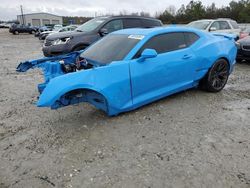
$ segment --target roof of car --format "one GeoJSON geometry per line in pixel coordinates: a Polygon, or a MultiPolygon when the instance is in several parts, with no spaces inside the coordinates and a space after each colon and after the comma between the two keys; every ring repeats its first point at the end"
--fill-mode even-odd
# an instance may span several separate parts
{"type": "Polygon", "coordinates": [[[192,22],[196,22],[209,21],[214,21],[214,19],[202,19],[200,20],[196,20],[192,22]]]}
{"type": "Polygon", "coordinates": [[[218,18],[215,20],[223,20],[236,21],[230,18],[218,18]]]}
{"type": "Polygon", "coordinates": [[[201,33],[202,31],[196,29],[185,27],[176,26],[172,25],[174,26],[162,27],[149,28],[145,29],[141,28],[125,29],[114,32],[112,33],[115,34],[120,34],[137,35],[142,35],[146,36],[149,35],[153,35],[162,33],[173,32],[190,32],[201,33]]]}
{"type": "Polygon", "coordinates": [[[107,18],[109,19],[120,18],[130,18],[145,19],[158,20],[158,19],[150,17],[143,16],[131,15],[121,15],[117,16],[105,16],[95,17],[98,18],[105,18],[103,19],[107,18]]]}
{"type": "Polygon", "coordinates": [[[204,19],[193,21],[194,22],[207,21],[221,21],[219,20],[228,21],[236,21],[229,18],[218,18],[216,19],[204,19]]]}

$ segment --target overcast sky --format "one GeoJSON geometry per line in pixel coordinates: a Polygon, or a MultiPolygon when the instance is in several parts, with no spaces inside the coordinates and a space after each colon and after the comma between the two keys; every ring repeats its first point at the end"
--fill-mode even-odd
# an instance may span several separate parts
{"type": "MultiPolygon", "coordinates": [[[[1,0],[0,7],[0,20],[7,20],[16,19],[16,15],[20,13],[20,4],[24,5],[23,6],[24,13],[41,12],[47,12],[63,16],[94,16],[95,14],[99,15],[109,13],[117,14],[121,11],[125,10],[129,13],[134,12],[140,12],[142,11],[149,12],[153,17],[156,11],[163,11],[167,6],[174,5],[177,9],[183,4],[188,4],[190,0],[39,0],[1,0]]],[[[215,1],[216,7],[227,6],[231,0],[204,0],[201,2],[205,5],[209,5],[215,1]]]]}

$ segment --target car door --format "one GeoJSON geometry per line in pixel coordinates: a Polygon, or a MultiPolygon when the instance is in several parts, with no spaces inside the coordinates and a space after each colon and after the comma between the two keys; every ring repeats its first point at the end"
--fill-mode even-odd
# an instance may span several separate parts
{"type": "Polygon", "coordinates": [[[24,25],[23,24],[21,31],[23,33],[29,32],[28,31],[28,27],[24,25]]]}
{"type": "Polygon", "coordinates": [[[131,79],[133,101],[135,108],[137,105],[139,106],[173,93],[189,88],[193,86],[193,81],[195,77],[197,64],[198,64],[196,56],[193,52],[191,48],[188,47],[192,44],[187,43],[184,33],[180,32],[175,33],[170,33],[158,35],[153,37],[147,41],[144,45],[137,53],[134,58],[130,63],[131,79]],[[158,54],[155,58],[149,58],[142,62],[139,62],[138,59],[140,55],[144,49],[155,49],[158,54]]]}
{"type": "Polygon", "coordinates": [[[17,26],[17,30],[19,33],[23,33],[23,27],[25,26],[21,25],[18,27],[17,26]]]}

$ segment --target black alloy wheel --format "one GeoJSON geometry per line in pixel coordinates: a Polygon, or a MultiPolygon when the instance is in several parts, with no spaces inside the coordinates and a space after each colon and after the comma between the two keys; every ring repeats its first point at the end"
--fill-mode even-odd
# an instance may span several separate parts
{"type": "Polygon", "coordinates": [[[205,78],[203,79],[201,83],[203,86],[203,88],[210,92],[218,92],[222,90],[225,86],[227,82],[229,75],[229,66],[228,62],[224,59],[218,59],[220,60],[216,61],[209,71],[205,78]]]}

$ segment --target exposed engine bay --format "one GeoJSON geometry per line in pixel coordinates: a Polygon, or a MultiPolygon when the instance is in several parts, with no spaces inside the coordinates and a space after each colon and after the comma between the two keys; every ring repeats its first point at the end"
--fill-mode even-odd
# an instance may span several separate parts
{"type": "Polygon", "coordinates": [[[78,56],[76,59],[75,63],[71,63],[69,64],[62,60],[61,62],[60,60],[61,67],[64,73],[69,73],[79,71],[85,69],[89,69],[93,68],[93,65],[88,62],[87,59],[86,59],[82,57],[78,56]]]}
{"type": "Polygon", "coordinates": [[[22,62],[18,65],[17,70],[19,72],[25,72],[30,69],[37,68],[41,68],[44,74],[44,83],[39,84],[38,87],[38,91],[41,93],[49,82],[52,79],[59,76],[66,74],[84,70],[94,68],[92,67],[99,66],[93,63],[92,60],[87,60],[79,55],[83,52],[81,51],[76,51],[78,52],[73,52],[66,55],[45,58],[29,61],[22,62]]]}
{"type": "MultiPolygon", "coordinates": [[[[104,65],[99,64],[93,60],[88,60],[80,55],[82,51],[77,52],[73,52],[69,54],[55,57],[44,58],[35,60],[22,62],[18,65],[17,70],[19,72],[25,72],[29,69],[38,68],[42,69],[44,76],[44,82],[39,84],[38,85],[38,90],[41,95],[50,81],[54,78],[68,74],[94,68],[95,67],[102,66],[104,65]]],[[[93,91],[84,89],[77,89],[66,93],[58,99],[55,102],[50,108],[55,109],[62,107],[75,104],[82,102],[88,102],[100,109],[107,111],[107,107],[106,102],[103,96],[93,91]]]]}

